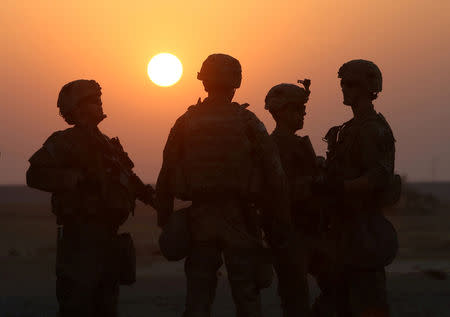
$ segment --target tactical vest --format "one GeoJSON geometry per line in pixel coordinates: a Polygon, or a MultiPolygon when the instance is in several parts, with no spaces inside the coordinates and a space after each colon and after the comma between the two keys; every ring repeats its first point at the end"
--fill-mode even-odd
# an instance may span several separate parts
{"type": "Polygon", "coordinates": [[[177,169],[176,196],[189,199],[211,195],[247,195],[251,190],[252,179],[255,172],[254,152],[252,144],[247,135],[244,121],[241,115],[244,107],[236,103],[226,104],[199,104],[191,106],[186,114],[185,119],[181,156],[177,169]]]}
{"type": "Polygon", "coordinates": [[[80,184],[74,191],[52,193],[52,210],[57,215],[59,223],[68,221],[84,221],[83,219],[90,221],[110,222],[117,225],[121,225],[135,208],[135,197],[124,182],[123,170],[131,170],[133,164],[116,140],[111,140],[107,137],[99,133],[95,138],[87,135],[76,127],[55,133],[43,146],[51,153],[53,148],[64,149],[64,156],[60,157],[58,153],[54,153],[62,168],[82,170],[93,175],[97,181],[80,184]],[[123,168],[118,168],[118,161],[122,161],[123,168]],[[119,154],[123,152],[123,157],[119,154]]]}
{"type": "MultiPolygon", "coordinates": [[[[355,160],[351,157],[354,146],[361,132],[365,125],[371,122],[376,121],[385,127],[393,144],[396,142],[392,131],[388,123],[382,114],[379,113],[375,116],[371,116],[360,122],[355,122],[349,121],[340,126],[337,126],[330,129],[324,139],[328,143],[327,160],[329,164],[330,173],[345,179],[353,179],[361,176],[363,172],[358,164],[355,164],[355,160]],[[349,128],[350,122],[353,125],[349,128]]],[[[387,185],[382,191],[378,191],[374,196],[372,202],[378,207],[384,207],[392,205],[399,201],[401,194],[401,180],[400,176],[394,173],[393,164],[395,157],[395,145],[387,154],[389,160],[392,164],[391,176],[387,185]]]]}

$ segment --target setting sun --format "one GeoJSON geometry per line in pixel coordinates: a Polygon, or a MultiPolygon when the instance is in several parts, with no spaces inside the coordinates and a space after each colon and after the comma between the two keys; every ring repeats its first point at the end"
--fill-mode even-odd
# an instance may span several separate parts
{"type": "Polygon", "coordinates": [[[150,61],[148,65],[147,71],[150,78],[155,84],[159,86],[166,87],[173,85],[180,79],[183,71],[182,65],[180,61],[175,55],[168,53],[161,53],[154,56],[150,61]]]}

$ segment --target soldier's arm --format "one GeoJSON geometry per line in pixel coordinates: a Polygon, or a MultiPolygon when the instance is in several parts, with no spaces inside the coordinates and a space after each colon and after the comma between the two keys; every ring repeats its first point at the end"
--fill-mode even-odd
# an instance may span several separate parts
{"type": "Polygon", "coordinates": [[[133,184],[131,185],[134,187],[134,191],[136,195],[136,198],[145,204],[155,207],[154,203],[155,197],[155,191],[151,185],[150,184],[146,184],[142,181],[138,175],[133,172],[131,172],[131,180],[133,184]]]}
{"type": "Polygon", "coordinates": [[[276,145],[272,139],[268,134],[264,125],[252,112],[245,110],[244,115],[244,119],[246,122],[247,134],[256,149],[264,171],[265,175],[266,194],[264,195],[267,199],[264,212],[269,214],[263,215],[264,218],[271,219],[272,230],[283,230],[287,233],[291,223],[289,203],[289,198],[288,185],[287,181],[276,145]]]}
{"type": "Polygon", "coordinates": [[[27,185],[33,188],[45,191],[52,192],[67,191],[75,188],[82,177],[81,171],[62,167],[56,156],[52,152],[45,144],[44,146],[35,153],[29,160],[30,166],[26,173],[26,177],[27,185]]]}
{"type": "Polygon", "coordinates": [[[128,154],[124,149],[118,137],[115,137],[110,139],[106,136],[105,136],[120,154],[119,156],[127,170],[128,179],[124,184],[126,187],[131,186],[132,190],[135,194],[136,198],[145,204],[149,205],[154,207],[154,199],[155,191],[151,185],[145,184],[137,174],[132,171],[134,167],[134,163],[130,158],[128,154]]]}
{"type": "Polygon", "coordinates": [[[311,197],[312,193],[311,189],[311,185],[315,177],[319,175],[324,169],[325,163],[325,159],[316,155],[315,151],[308,135],[303,137],[299,137],[300,142],[298,150],[300,151],[300,155],[298,155],[302,157],[302,161],[304,165],[302,168],[307,170],[307,173],[303,176],[297,176],[295,180],[294,179],[295,184],[294,189],[295,200],[301,200],[306,198],[311,197]]]}
{"type": "Polygon", "coordinates": [[[173,211],[174,205],[174,199],[173,184],[172,184],[174,169],[179,162],[181,147],[181,131],[183,124],[183,117],[180,117],[172,128],[169,134],[163,153],[163,161],[156,185],[156,194],[155,203],[158,214],[158,224],[161,228],[166,224],[173,211]]]}
{"type": "Polygon", "coordinates": [[[393,172],[394,166],[393,154],[394,150],[394,141],[389,131],[384,127],[375,123],[370,123],[363,128],[359,139],[360,143],[359,142],[361,156],[360,158],[362,167],[366,172],[359,178],[352,180],[345,181],[344,186],[346,192],[353,193],[368,193],[381,189],[387,185],[393,172]]]}
{"type": "Polygon", "coordinates": [[[149,184],[145,184],[137,174],[132,171],[131,172],[131,185],[135,193],[136,198],[145,204],[155,208],[155,189],[149,184]]]}

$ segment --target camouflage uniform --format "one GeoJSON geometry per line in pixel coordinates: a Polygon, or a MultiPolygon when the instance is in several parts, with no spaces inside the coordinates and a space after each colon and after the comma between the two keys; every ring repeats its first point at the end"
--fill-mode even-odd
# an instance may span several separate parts
{"type": "MultiPolygon", "coordinates": [[[[326,258],[319,259],[313,269],[322,293],[314,305],[316,316],[334,316],[335,309],[338,316],[388,316],[385,273],[384,267],[393,261],[397,248],[397,240],[395,230],[384,217],[381,209],[383,192],[389,190],[394,176],[395,142],[391,128],[382,115],[375,112],[374,108],[370,105],[351,120],[330,130],[325,138],[328,143],[328,151],[327,156],[328,172],[331,177],[345,181],[368,177],[369,190],[357,196],[342,192],[335,197],[336,208],[333,212],[329,234],[335,242],[334,249],[334,259],[326,258]],[[334,263],[333,267],[323,262],[334,263]]],[[[381,73],[374,63],[358,60],[343,65],[338,74],[344,80],[354,80],[343,85],[357,85],[365,78],[369,78],[369,90],[374,100],[381,89],[381,73]]]]}
{"type": "MultiPolygon", "coordinates": [[[[117,234],[118,227],[125,222],[128,216],[134,209],[136,197],[148,203],[151,187],[146,187],[132,171],[133,164],[117,139],[111,139],[101,133],[97,127],[90,128],[76,125],[65,130],[53,133],[44,144],[29,160],[30,166],[27,172],[27,184],[32,187],[52,193],[52,212],[57,216],[58,234],[56,269],[56,291],[61,317],[82,316],[117,316],[117,307],[120,279],[120,242],[122,237],[117,234]],[[74,175],[83,175],[74,186],[70,185],[74,175]]],[[[67,84],[61,92],[60,96],[66,93],[76,102],[74,106],[78,106],[78,101],[91,96],[100,96],[100,86],[94,81],[80,80],[67,84]]],[[[60,110],[67,122],[71,121],[68,109],[65,107],[60,110]]],[[[64,100],[59,100],[58,107],[62,105],[64,100]]]]}
{"type": "MultiPolygon", "coordinates": [[[[224,258],[233,297],[236,307],[236,316],[261,316],[260,287],[257,276],[259,268],[256,256],[261,250],[260,230],[250,216],[250,204],[256,200],[252,195],[258,195],[258,175],[262,175],[259,165],[264,168],[263,178],[266,189],[272,191],[273,198],[268,204],[281,205],[279,213],[268,217],[274,225],[289,221],[285,218],[287,201],[284,197],[286,184],[276,148],[263,125],[256,116],[242,105],[208,97],[202,102],[190,107],[186,113],[177,120],[169,135],[164,151],[163,164],[156,187],[159,223],[163,228],[172,212],[174,197],[193,201],[188,213],[189,228],[191,233],[191,250],[185,261],[185,271],[187,279],[187,289],[186,306],[184,316],[210,316],[217,283],[217,271],[222,264],[222,253],[224,258]]],[[[221,54],[210,55],[204,63],[198,77],[205,83],[205,89],[210,93],[219,80],[230,79],[224,85],[234,89],[239,87],[241,75],[239,62],[230,56],[221,54]]]]}
{"type": "Polygon", "coordinates": [[[269,110],[277,122],[277,127],[271,135],[279,151],[282,164],[288,180],[289,188],[291,217],[296,230],[295,238],[289,248],[282,250],[275,248],[274,266],[278,279],[278,291],[281,301],[284,316],[307,316],[309,312],[309,299],[307,279],[308,257],[310,241],[316,234],[318,222],[316,215],[313,211],[311,191],[309,185],[313,177],[317,172],[316,157],[309,138],[296,135],[295,130],[302,128],[302,124],[305,113],[305,104],[308,100],[309,90],[309,84],[305,85],[306,90],[295,85],[289,84],[279,84],[271,89],[267,95],[265,108],[269,110]],[[280,127],[285,119],[280,116],[280,111],[285,111],[289,107],[293,108],[287,119],[297,117],[298,126],[294,127],[288,132],[284,131],[280,127]]]}

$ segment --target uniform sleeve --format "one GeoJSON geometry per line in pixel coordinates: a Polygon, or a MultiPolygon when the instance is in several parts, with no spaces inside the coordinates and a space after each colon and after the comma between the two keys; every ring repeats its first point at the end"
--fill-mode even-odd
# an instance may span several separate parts
{"type": "Polygon", "coordinates": [[[366,125],[362,130],[360,141],[361,157],[361,164],[364,171],[369,180],[369,183],[374,190],[379,190],[385,187],[389,182],[394,170],[395,142],[391,132],[388,128],[381,125],[375,122],[373,122],[366,125]]]}
{"type": "Polygon", "coordinates": [[[182,144],[182,133],[184,125],[184,117],[180,117],[172,128],[169,134],[163,153],[163,161],[156,185],[156,207],[158,214],[158,224],[161,228],[166,224],[173,211],[174,203],[174,197],[173,182],[176,164],[178,164],[181,156],[182,144]]]}
{"type": "MultiPolygon", "coordinates": [[[[153,206],[153,200],[154,190],[150,185],[146,185],[137,174],[133,171],[134,163],[129,156],[129,155],[124,149],[118,137],[110,138],[105,135],[104,136],[116,150],[119,154],[119,158],[125,166],[126,172],[123,176],[119,177],[119,182],[124,186],[131,189],[131,191],[135,193],[135,197],[144,203],[149,204],[153,206]]],[[[125,171],[121,171],[121,176],[123,172],[125,171]]]]}
{"type": "Polygon", "coordinates": [[[51,192],[56,192],[68,190],[75,186],[77,171],[66,166],[65,158],[69,155],[68,154],[66,149],[61,142],[59,131],[50,136],[44,144],[29,160],[30,166],[26,174],[27,186],[41,190],[51,192]]]}
{"type": "Polygon", "coordinates": [[[268,134],[264,125],[252,112],[245,110],[244,114],[247,130],[247,134],[255,149],[261,163],[264,174],[265,186],[264,195],[268,201],[263,202],[266,205],[264,218],[271,219],[271,226],[277,226],[286,228],[291,222],[290,217],[289,200],[288,183],[282,165],[277,147],[274,141],[268,134]]]}

